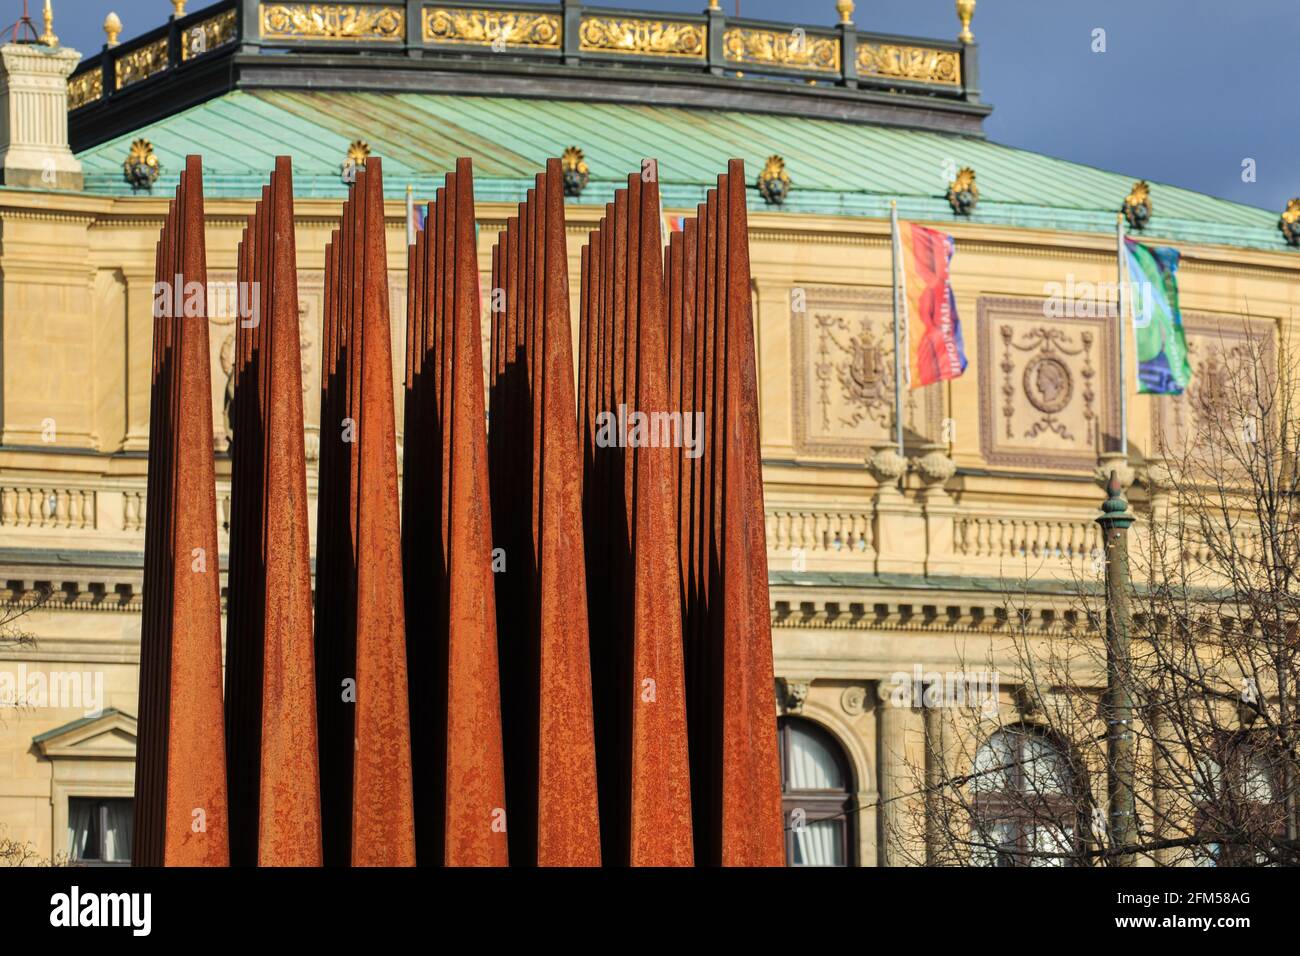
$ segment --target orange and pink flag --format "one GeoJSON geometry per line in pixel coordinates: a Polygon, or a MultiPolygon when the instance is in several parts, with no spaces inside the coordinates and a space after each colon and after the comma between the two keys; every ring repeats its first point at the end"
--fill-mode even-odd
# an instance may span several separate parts
{"type": "Polygon", "coordinates": [[[959,377],[967,367],[962,331],[950,280],[949,265],[955,249],[954,237],[928,228],[903,222],[899,229],[902,272],[907,305],[910,384],[913,388],[959,377]]]}

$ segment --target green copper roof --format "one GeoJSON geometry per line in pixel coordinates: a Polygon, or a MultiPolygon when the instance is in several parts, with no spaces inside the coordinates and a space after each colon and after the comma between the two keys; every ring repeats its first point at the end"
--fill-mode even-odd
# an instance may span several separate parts
{"type": "MultiPolygon", "coordinates": [[[[412,183],[418,197],[427,196],[459,155],[473,157],[478,199],[519,201],[546,159],[575,144],[583,149],[592,174],[582,203],[604,203],[645,156],[658,157],[664,202],[668,208],[694,208],[731,156],[743,158],[752,179],[772,153],[783,155],[793,183],[785,211],[876,218],[887,216],[889,199],[896,198],[903,218],[932,221],[956,219],[943,195],[953,166],[975,167],[981,199],[971,221],[1034,228],[1113,232],[1116,212],[1138,174],[1120,175],[970,137],[824,120],[731,111],[555,100],[418,94],[270,90],[232,92],[81,153],[88,192],[130,196],[121,168],[132,138],[150,138],[164,168],[154,193],[170,194],[186,153],[202,154],[208,196],[253,196],[265,181],[277,153],[293,155],[296,193],[301,196],[343,197],[339,168],[352,141],[362,139],[383,159],[389,196],[399,198],[412,183]]],[[[1152,237],[1282,251],[1285,247],[1276,226],[1277,214],[1159,183],[1152,181],[1152,237]]],[[[750,208],[766,208],[755,191],[750,208]]]]}

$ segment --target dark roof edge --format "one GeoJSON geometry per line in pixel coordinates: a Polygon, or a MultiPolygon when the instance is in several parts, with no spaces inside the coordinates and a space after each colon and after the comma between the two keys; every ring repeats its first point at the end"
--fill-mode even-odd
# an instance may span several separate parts
{"type": "Polygon", "coordinates": [[[122,94],[92,103],[69,114],[69,135],[73,152],[79,152],[234,90],[292,89],[296,90],[471,95],[619,103],[764,113],[927,130],[984,138],[982,121],[993,109],[987,104],[918,93],[768,81],[641,67],[573,66],[560,63],[500,59],[496,62],[438,57],[412,58],[321,53],[280,56],[237,54],[194,61],[181,70],[168,70],[132,86],[122,94]]]}

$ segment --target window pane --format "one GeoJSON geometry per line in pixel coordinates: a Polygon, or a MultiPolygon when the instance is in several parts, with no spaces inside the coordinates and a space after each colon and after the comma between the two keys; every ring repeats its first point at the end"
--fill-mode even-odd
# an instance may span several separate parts
{"type": "Polygon", "coordinates": [[[69,816],[68,820],[69,838],[69,856],[72,861],[98,859],[99,850],[97,801],[91,799],[71,797],[69,801],[69,816]]]}
{"type": "Polygon", "coordinates": [[[1010,788],[1011,772],[1010,768],[1014,758],[1014,742],[1010,733],[998,730],[978,750],[974,761],[972,787],[975,793],[986,793],[1001,792],[1010,788]]]}
{"type": "Polygon", "coordinates": [[[133,819],[133,800],[124,798],[93,798],[71,797],[69,801],[69,857],[71,862],[129,863],[131,858],[133,819]]]}
{"type": "Polygon", "coordinates": [[[800,724],[792,722],[788,726],[788,753],[789,777],[786,783],[786,790],[834,790],[845,791],[848,787],[835,755],[820,736],[816,735],[800,724]]]}
{"type": "Polygon", "coordinates": [[[1270,804],[1275,800],[1269,764],[1264,754],[1258,752],[1250,756],[1249,763],[1244,782],[1244,796],[1246,800],[1259,803],[1270,804]]]}
{"type": "Polygon", "coordinates": [[[1023,786],[1025,792],[1043,795],[1062,795],[1068,792],[1068,773],[1063,756],[1051,742],[1039,736],[1027,734],[1023,736],[1023,786]]]}
{"type": "Polygon", "coordinates": [[[796,866],[845,866],[843,830],[844,820],[822,820],[814,822],[807,822],[793,831],[793,857],[790,863],[796,866]]]}
{"type": "Polygon", "coordinates": [[[116,862],[129,862],[131,857],[133,820],[133,805],[130,799],[112,799],[104,801],[106,824],[104,832],[104,860],[116,862]]]}
{"type": "Polygon", "coordinates": [[[973,866],[991,867],[1011,865],[1009,854],[1015,850],[1017,833],[1015,825],[1009,821],[997,821],[986,824],[983,830],[973,826],[970,839],[972,843],[971,862],[973,866]]]}
{"type": "MultiPolygon", "coordinates": [[[[1071,843],[1073,836],[1072,828],[1047,825],[1039,825],[1032,828],[1031,845],[1036,854],[1067,854],[1071,852],[1071,843]]],[[[1068,860],[1061,856],[1033,856],[1030,861],[1031,866],[1059,867],[1067,865],[1068,860]]]]}

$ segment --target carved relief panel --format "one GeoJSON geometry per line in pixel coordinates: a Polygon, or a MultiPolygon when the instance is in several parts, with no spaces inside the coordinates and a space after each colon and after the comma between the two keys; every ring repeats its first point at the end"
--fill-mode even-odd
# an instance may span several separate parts
{"type": "Polygon", "coordinates": [[[979,379],[982,454],[988,464],[1051,469],[1092,469],[1099,450],[1112,444],[1119,431],[1118,399],[1115,391],[1118,375],[1114,322],[1103,317],[1049,317],[1041,300],[980,298],[977,317],[979,349],[975,360],[979,379]]]}
{"type": "MultiPolygon", "coordinates": [[[[800,286],[791,291],[791,343],[794,447],[798,455],[863,460],[873,443],[892,438],[894,423],[894,339],[890,290],[848,287],[800,286]]],[[[904,388],[903,407],[905,436],[909,443],[930,440],[939,434],[943,408],[942,384],[916,389],[904,388]]]]}
{"type": "Polygon", "coordinates": [[[1247,434],[1260,426],[1251,412],[1258,389],[1267,394],[1276,377],[1275,332],[1273,322],[1235,316],[1183,313],[1183,322],[1193,376],[1184,394],[1152,396],[1153,406],[1151,442],[1157,452],[1180,461],[1188,452],[1203,451],[1204,463],[1223,458],[1209,450],[1207,445],[1226,442],[1229,437],[1247,434]]]}

